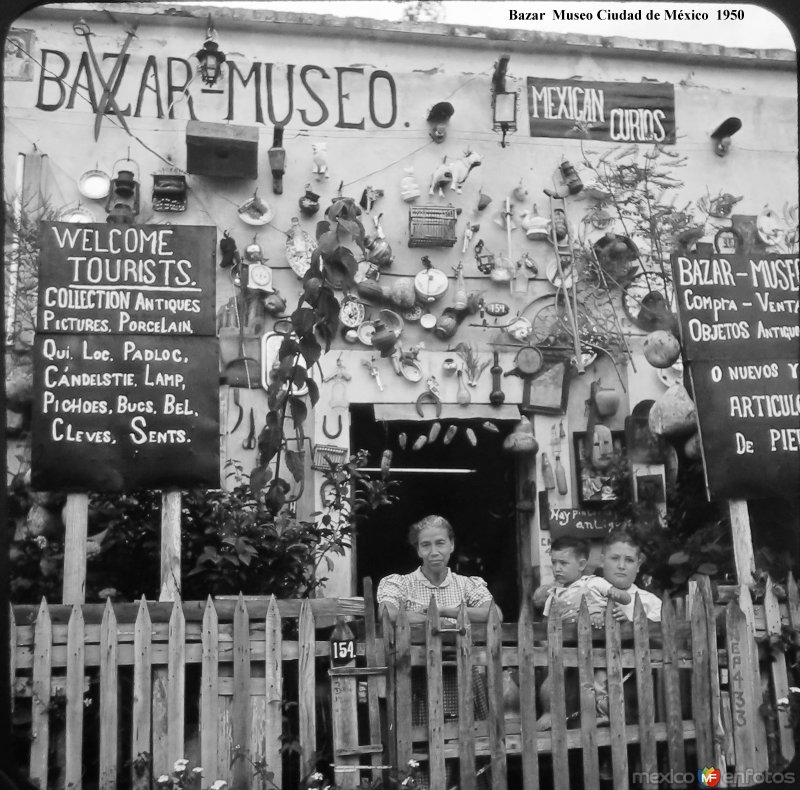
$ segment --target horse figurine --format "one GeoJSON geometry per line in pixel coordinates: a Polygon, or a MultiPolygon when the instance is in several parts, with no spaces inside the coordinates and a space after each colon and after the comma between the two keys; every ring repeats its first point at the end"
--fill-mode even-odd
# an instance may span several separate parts
{"type": "Polygon", "coordinates": [[[472,169],[480,165],[482,161],[481,155],[468,149],[463,156],[451,163],[452,179],[451,189],[454,189],[458,194],[462,194],[462,186],[472,169]]]}

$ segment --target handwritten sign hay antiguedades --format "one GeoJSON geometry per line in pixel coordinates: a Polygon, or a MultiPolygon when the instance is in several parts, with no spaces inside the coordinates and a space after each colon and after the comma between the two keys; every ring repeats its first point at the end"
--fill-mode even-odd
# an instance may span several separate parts
{"type": "Polygon", "coordinates": [[[45,221],[41,227],[37,325],[34,347],[34,410],[32,424],[32,484],[37,490],[108,491],[219,486],[218,346],[215,334],[215,228],[195,226],[79,224],[45,221]]]}
{"type": "Polygon", "coordinates": [[[800,382],[797,375],[800,362],[800,325],[797,320],[800,279],[797,256],[772,254],[740,255],[705,257],[673,255],[672,264],[684,350],[697,411],[708,494],[711,499],[749,499],[763,497],[796,497],[800,494],[800,382]]]}

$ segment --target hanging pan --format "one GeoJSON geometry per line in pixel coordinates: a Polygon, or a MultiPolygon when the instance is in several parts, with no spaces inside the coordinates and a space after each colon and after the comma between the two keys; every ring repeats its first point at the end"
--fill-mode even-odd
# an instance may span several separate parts
{"type": "Polygon", "coordinates": [[[83,197],[93,200],[103,200],[108,196],[110,189],[111,179],[109,175],[98,169],[93,169],[85,172],[81,175],[78,181],[78,190],[83,197]]]}

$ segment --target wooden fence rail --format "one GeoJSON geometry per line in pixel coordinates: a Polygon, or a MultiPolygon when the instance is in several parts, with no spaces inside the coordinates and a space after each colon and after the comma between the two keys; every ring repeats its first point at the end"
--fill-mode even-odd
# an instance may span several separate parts
{"type": "Polygon", "coordinates": [[[785,626],[800,631],[800,595],[790,578],[786,603],[779,603],[770,583],[763,606],[754,609],[747,588],[725,606],[713,602],[708,580],[693,584],[686,604],[664,600],[661,623],[648,623],[639,604],[633,623],[620,625],[608,615],[604,629],[592,629],[585,608],[576,624],[535,622],[525,606],[517,623],[501,623],[495,608],[486,622],[471,622],[463,609],[456,623],[440,618],[432,606],[424,622],[411,622],[403,609],[394,624],[383,614],[377,624],[368,583],[365,599],[293,601],[243,598],[200,602],[17,606],[12,608],[12,675],[17,731],[28,737],[16,752],[39,788],[148,788],[181,757],[203,767],[207,785],[221,777],[237,790],[259,787],[253,776],[257,765],[268,766],[275,786],[289,790],[312,771],[320,753],[333,763],[338,786],[347,790],[369,776],[402,779],[415,759],[430,790],[477,790],[599,788],[606,772],[616,790],[631,787],[634,772],[643,788],[657,788],[659,773],[679,776],[709,765],[734,774],[778,768],[793,756],[793,741],[786,714],[781,712],[771,734],[760,708],[788,692],[787,668],[777,637],[785,626]],[[543,676],[549,675],[551,729],[537,728],[543,676]],[[332,644],[355,646],[340,662],[330,661],[332,644]],[[597,718],[596,694],[608,694],[608,719],[597,718]],[[756,640],[771,635],[770,656],[759,656],[756,640]],[[300,751],[294,756],[281,747],[289,735],[300,751]]]}

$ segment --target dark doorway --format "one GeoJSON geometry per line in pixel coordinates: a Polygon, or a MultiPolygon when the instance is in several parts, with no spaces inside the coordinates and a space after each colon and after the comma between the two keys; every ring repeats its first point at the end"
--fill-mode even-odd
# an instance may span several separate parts
{"type": "Polygon", "coordinates": [[[356,566],[359,594],[364,576],[372,577],[376,590],[379,579],[390,573],[407,573],[418,567],[417,555],[406,539],[410,525],[427,514],[439,514],[453,523],[456,535],[455,550],[449,566],[459,574],[483,576],[506,619],[516,617],[518,606],[518,565],[516,533],[514,464],[510,456],[502,451],[502,443],[513,423],[496,421],[496,432],[486,428],[484,419],[442,420],[439,436],[416,451],[412,448],[419,437],[429,435],[432,422],[402,421],[376,422],[372,405],[352,406],[351,448],[368,450],[371,466],[378,467],[384,449],[392,450],[392,479],[399,482],[396,492],[398,501],[373,513],[359,525],[356,540],[356,566]],[[451,425],[456,432],[448,445],[443,441],[451,425]],[[472,430],[476,443],[473,447],[466,430],[472,430]],[[406,435],[405,450],[401,446],[401,433],[406,435]]]}

